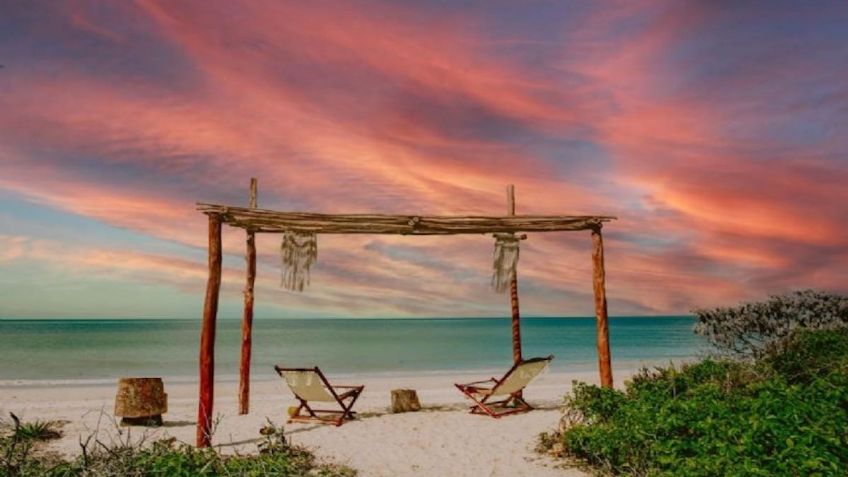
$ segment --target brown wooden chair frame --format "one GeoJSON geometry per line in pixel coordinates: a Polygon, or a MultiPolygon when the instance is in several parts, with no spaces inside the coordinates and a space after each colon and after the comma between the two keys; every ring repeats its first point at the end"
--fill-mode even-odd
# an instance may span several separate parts
{"type": "Polygon", "coordinates": [[[554,358],[553,354],[548,356],[528,359],[515,364],[508,370],[500,380],[494,377],[487,380],[455,385],[463,394],[476,403],[469,408],[471,414],[482,414],[497,418],[512,414],[527,412],[535,409],[523,399],[522,392],[525,386],[509,395],[504,399],[497,401],[488,401],[493,397],[499,386],[521,365],[528,363],[542,361],[550,361],[554,358]],[[514,407],[505,407],[510,402],[514,402],[514,407]],[[506,409],[498,413],[495,408],[506,409]]]}
{"type": "Polygon", "coordinates": [[[329,392],[335,399],[342,410],[314,409],[292,389],[293,393],[300,403],[294,414],[290,416],[287,422],[319,422],[325,424],[332,424],[336,426],[341,426],[347,418],[348,420],[355,419],[355,413],[352,409],[356,401],[364,389],[364,385],[353,386],[331,385],[323,373],[317,366],[312,368],[285,368],[275,365],[274,369],[284,380],[283,371],[292,371],[299,372],[310,371],[314,372],[318,375],[329,392]],[[322,418],[319,414],[339,415],[334,419],[322,418]],[[301,415],[300,412],[305,409],[308,415],[306,416],[301,415]],[[337,389],[346,391],[337,393],[337,389]],[[346,404],[345,400],[349,400],[346,404]]]}

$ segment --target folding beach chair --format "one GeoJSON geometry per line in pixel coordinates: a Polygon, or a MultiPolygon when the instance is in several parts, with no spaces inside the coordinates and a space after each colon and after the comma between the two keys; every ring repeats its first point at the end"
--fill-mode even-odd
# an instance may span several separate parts
{"type": "Polygon", "coordinates": [[[459,390],[475,403],[470,409],[471,414],[485,414],[495,418],[511,414],[529,411],[533,409],[521,396],[521,391],[549,365],[554,356],[550,355],[549,357],[528,359],[516,364],[499,380],[494,377],[488,380],[474,382],[466,384],[454,384],[459,390]],[[506,406],[510,402],[514,402],[513,406],[506,406]],[[491,401],[504,396],[501,400],[491,401]]]}
{"type": "Polygon", "coordinates": [[[332,424],[338,426],[342,425],[345,419],[353,419],[355,413],[351,411],[354,404],[363,390],[364,386],[332,386],[318,367],[310,368],[283,368],[275,365],[275,369],[288,385],[300,404],[296,411],[290,417],[288,422],[318,422],[332,424]],[[340,410],[315,409],[308,404],[313,401],[322,402],[334,402],[338,404],[340,410]],[[301,415],[301,410],[305,410],[308,415],[301,415]]]}

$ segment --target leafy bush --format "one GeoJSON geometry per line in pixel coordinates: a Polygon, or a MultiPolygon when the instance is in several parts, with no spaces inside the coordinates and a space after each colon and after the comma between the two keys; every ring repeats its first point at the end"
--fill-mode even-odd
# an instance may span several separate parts
{"type": "Polygon", "coordinates": [[[783,295],[776,295],[763,302],[745,303],[735,307],[722,307],[708,310],[702,309],[693,310],[699,322],[695,326],[695,332],[706,337],[717,350],[733,357],[748,358],[757,358],[769,353],[771,348],[780,347],[796,329],[837,329],[848,328],[848,297],[810,290],[806,290],[783,295]]]}
{"type": "Polygon", "coordinates": [[[173,439],[161,440],[149,446],[134,446],[125,443],[109,447],[101,444],[89,450],[89,441],[82,442],[83,454],[74,460],[67,461],[36,452],[32,440],[24,440],[13,435],[0,438],[0,477],[87,477],[91,476],[122,477],[152,477],[273,476],[277,477],[298,476],[351,477],[356,473],[350,468],[317,463],[313,454],[302,448],[291,445],[285,440],[282,429],[271,425],[262,429],[264,440],[259,444],[259,454],[223,456],[213,449],[198,449],[186,444],[179,444],[173,439]]]}
{"type": "Polygon", "coordinates": [[[756,363],[735,362],[709,359],[677,369],[673,367],[642,371],[621,392],[579,383],[565,400],[569,410],[565,417],[565,426],[556,439],[547,434],[542,444],[559,448],[565,455],[583,460],[598,469],[612,474],[636,476],[848,476],[848,375],[845,352],[848,348],[848,331],[817,331],[793,334],[782,350],[756,363]],[[799,373],[809,365],[816,371],[799,373]]]}

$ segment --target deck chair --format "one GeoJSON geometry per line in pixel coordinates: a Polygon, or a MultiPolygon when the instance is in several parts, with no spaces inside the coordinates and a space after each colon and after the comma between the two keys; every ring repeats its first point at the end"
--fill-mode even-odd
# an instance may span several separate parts
{"type": "Polygon", "coordinates": [[[351,410],[365,386],[332,386],[318,367],[310,368],[283,368],[275,365],[275,369],[288,385],[300,404],[296,411],[290,417],[288,422],[318,422],[341,426],[346,419],[354,419],[355,413],[351,410]],[[308,402],[329,402],[336,403],[340,409],[314,409],[308,402]],[[300,414],[305,410],[307,415],[300,414]]]}
{"type": "Polygon", "coordinates": [[[529,411],[533,409],[523,398],[521,394],[523,389],[535,378],[546,369],[555,356],[551,355],[547,357],[524,360],[514,365],[500,380],[493,377],[488,380],[455,385],[464,395],[476,403],[470,407],[471,414],[484,414],[497,418],[507,415],[529,411]],[[514,402],[513,406],[507,406],[509,402],[514,402]]]}

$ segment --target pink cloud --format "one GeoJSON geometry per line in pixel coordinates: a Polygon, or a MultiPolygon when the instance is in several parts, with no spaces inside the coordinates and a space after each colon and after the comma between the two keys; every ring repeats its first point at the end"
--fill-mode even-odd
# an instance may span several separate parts
{"type": "MultiPolygon", "coordinates": [[[[129,53],[137,30],[149,35],[174,63],[161,66],[175,83],[127,67],[128,57],[102,59],[103,71],[70,65],[47,74],[39,67],[3,69],[3,82],[12,93],[0,97],[0,188],[39,204],[149,236],[205,248],[205,218],[194,211],[194,200],[245,204],[247,178],[260,177],[260,206],[289,210],[504,214],[504,185],[516,184],[519,214],[591,213],[620,215],[621,220],[607,226],[609,285],[614,314],[630,311],[685,312],[690,306],[735,301],[789,286],[829,286],[841,278],[821,261],[845,264],[846,172],[843,142],[832,133],[810,144],[780,136],[806,108],[791,101],[774,112],[757,90],[772,78],[783,88],[809,78],[828,79],[819,59],[755,52],[746,54],[764,60],[733,75],[688,85],[684,74],[717,60],[712,53],[692,47],[692,37],[722,26],[730,13],[709,6],[624,2],[619,9],[591,10],[546,42],[496,37],[469,11],[434,23],[419,7],[381,4],[374,10],[343,2],[284,4],[259,0],[235,10],[225,1],[207,2],[202,6],[147,1],[113,6],[108,15],[86,3],[65,8],[60,18],[73,33],[58,39],[72,47],[96,42],[129,53]],[[502,48],[518,45],[543,54],[533,67],[502,48]],[[112,25],[133,17],[133,30],[124,32],[112,25]]],[[[479,237],[413,242],[405,238],[321,238],[321,261],[314,272],[321,283],[308,295],[279,295],[274,276],[276,238],[264,238],[262,296],[273,302],[335,314],[499,313],[504,304],[486,289],[491,239],[479,237]]],[[[528,240],[521,267],[531,313],[590,313],[588,237],[536,236],[528,240]],[[581,302],[560,304],[559,289],[581,302]]],[[[136,251],[82,251],[76,265],[105,271],[112,262],[131,280],[161,279],[195,291],[203,287],[204,264],[136,251]]],[[[242,253],[243,234],[227,228],[224,245],[231,261],[242,253]]],[[[18,260],[28,247],[9,237],[1,260],[18,260]]],[[[229,293],[237,298],[240,272],[234,267],[229,293]]],[[[33,35],[61,35],[40,26],[33,35]]]]}

